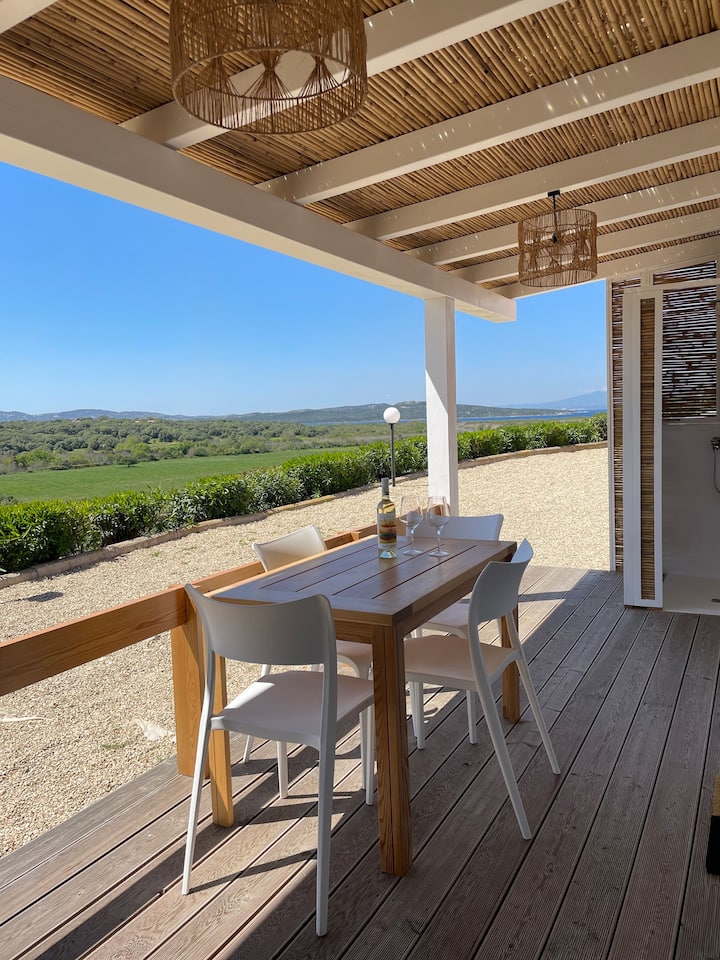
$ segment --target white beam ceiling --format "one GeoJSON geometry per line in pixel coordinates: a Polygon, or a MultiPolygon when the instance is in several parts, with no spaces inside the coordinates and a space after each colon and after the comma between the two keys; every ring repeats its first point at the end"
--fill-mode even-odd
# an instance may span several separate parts
{"type": "Polygon", "coordinates": [[[437,295],[454,298],[460,311],[498,321],[514,320],[515,308],[506,299],[347,230],[298,206],[290,205],[164,147],[129,133],[80,109],[5,78],[0,78],[0,156],[1,160],[150,210],[413,296],[424,298],[437,295]]]}
{"type": "Polygon", "coordinates": [[[0,33],[9,30],[21,22],[31,17],[46,8],[52,5],[57,0],[0,0],[0,33]]]}
{"type": "MultiPolygon", "coordinates": [[[[710,210],[682,217],[659,221],[599,236],[597,240],[597,251],[599,257],[611,255],[629,249],[671,242],[688,237],[697,236],[717,230],[720,211],[710,210]]],[[[456,271],[454,275],[476,283],[485,283],[518,275],[519,256],[512,256],[456,271]]]]}
{"type": "MultiPolygon", "coordinates": [[[[713,200],[720,196],[720,173],[715,172],[611,198],[606,200],[584,205],[584,209],[596,212],[598,226],[656,214],[660,211],[713,200]]],[[[518,240],[518,227],[515,222],[504,226],[414,249],[406,253],[428,263],[442,265],[486,255],[517,246],[518,240]]]]}
{"type": "Polygon", "coordinates": [[[549,129],[673,90],[720,76],[720,33],[711,33],[604,68],[472,112],[266,182],[261,187],[286,200],[305,204],[322,200],[549,129]]]}
{"type": "Polygon", "coordinates": [[[569,190],[622,177],[658,166],[678,162],[718,151],[720,143],[720,119],[712,119],[560,162],[430,200],[417,203],[347,224],[353,230],[377,239],[390,239],[534,201],[548,195],[548,191],[559,188],[569,190]]]}
{"type": "MultiPolygon", "coordinates": [[[[368,76],[372,76],[499,26],[558,4],[561,0],[486,0],[482,3],[470,3],[466,0],[405,0],[405,2],[388,9],[365,20],[368,76]]],[[[182,149],[222,134],[223,129],[200,121],[192,117],[173,101],[125,122],[124,127],[143,137],[176,149],[182,149]]],[[[241,73],[238,85],[244,85],[241,73]]]]}

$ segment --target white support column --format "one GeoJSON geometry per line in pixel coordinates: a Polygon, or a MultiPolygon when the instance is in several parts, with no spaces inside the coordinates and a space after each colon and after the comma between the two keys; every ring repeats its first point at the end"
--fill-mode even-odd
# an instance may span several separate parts
{"type": "Polygon", "coordinates": [[[447,499],[452,513],[457,513],[459,509],[457,442],[455,329],[455,302],[451,297],[425,299],[426,390],[429,494],[434,495],[444,495],[447,499]]]}

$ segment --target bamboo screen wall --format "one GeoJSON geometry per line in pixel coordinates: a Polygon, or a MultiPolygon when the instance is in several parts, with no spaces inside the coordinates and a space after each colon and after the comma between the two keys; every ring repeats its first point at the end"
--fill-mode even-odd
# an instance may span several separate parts
{"type": "MultiPolygon", "coordinates": [[[[708,287],[665,291],[663,298],[662,416],[664,421],[671,420],[717,416],[717,298],[715,285],[708,287]]],[[[716,278],[716,262],[712,262],[654,275],[655,285],[716,278]]]]}
{"type": "Polygon", "coordinates": [[[662,323],[662,317],[656,317],[656,301],[652,298],[642,300],[640,306],[640,523],[640,577],[641,595],[643,599],[652,600],[656,599],[655,580],[655,503],[656,495],[655,470],[655,393],[658,386],[655,382],[655,332],[657,323],[662,323]]]}
{"type": "Polygon", "coordinates": [[[626,290],[640,287],[640,278],[613,282],[611,293],[611,353],[612,381],[611,385],[612,407],[608,414],[612,417],[613,439],[612,455],[613,459],[614,515],[615,537],[615,560],[617,569],[623,569],[623,466],[622,461],[623,427],[622,416],[623,411],[622,356],[622,329],[623,295],[626,290]]]}
{"type": "MultiPolygon", "coordinates": [[[[715,416],[717,409],[717,303],[715,286],[666,291],[663,298],[663,420],[674,420],[682,418],[715,416]]],[[[617,568],[622,569],[623,562],[622,375],[622,320],[624,291],[642,286],[640,277],[614,282],[611,289],[611,377],[613,444],[615,555],[617,568]]],[[[715,260],[653,275],[653,285],[717,279],[717,264],[715,260]]]]}

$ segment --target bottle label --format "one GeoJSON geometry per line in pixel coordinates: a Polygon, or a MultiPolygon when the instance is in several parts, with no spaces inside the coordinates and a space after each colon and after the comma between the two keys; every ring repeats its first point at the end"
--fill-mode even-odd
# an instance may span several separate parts
{"type": "Polygon", "coordinates": [[[378,516],[378,540],[381,547],[395,547],[397,542],[395,511],[386,513],[383,513],[378,516]]]}

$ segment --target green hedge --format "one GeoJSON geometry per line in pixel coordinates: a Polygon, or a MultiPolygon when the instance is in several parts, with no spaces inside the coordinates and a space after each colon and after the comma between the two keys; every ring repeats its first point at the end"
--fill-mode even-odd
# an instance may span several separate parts
{"type": "MultiPolygon", "coordinates": [[[[342,451],[296,458],[279,467],[253,471],[244,474],[201,479],[175,491],[128,492],[79,502],[47,501],[0,505],[0,570],[14,571],[133,538],[190,526],[208,520],[257,513],[276,507],[368,485],[390,474],[390,452],[388,443],[375,443],[342,451]]],[[[458,458],[463,461],[505,452],[607,440],[607,416],[601,413],[591,418],[575,421],[537,422],[458,434],[458,458]]],[[[396,473],[400,475],[427,470],[427,440],[423,437],[398,440],[396,444],[396,473]]]]}

